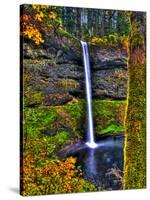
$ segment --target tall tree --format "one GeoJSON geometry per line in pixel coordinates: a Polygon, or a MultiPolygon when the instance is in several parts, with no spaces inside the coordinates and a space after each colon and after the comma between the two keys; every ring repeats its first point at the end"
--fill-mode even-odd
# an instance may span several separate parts
{"type": "Polygon", "coordinates": [[[117,22],[116,27],[117,25],[116,30],[117,34],[118,32],[118,35],[128,35],[129,33],[129,22],[128,11],[117,11],[117,22]]]}
{"type": "Polygon", "coordinates": [[[126,128],[125,137],[124,160],[124,189],[145,188],[146,186],[146,35],[145,37],[146,31],[146,16],[144,12],[130,12],[130,25],[129,48],[128,74],[128,90],[127,107],[125,123],[126,128]]]}
{"type": "Polygon", "coordinates": [[[77,9],[76,13],[77,11],[76,22],[76,32],[78,33],[75,35],[79,38],[81,38],[81,8],[77,8],[76,11],[77,9]]]}
{"type": "Polygon", "coordinates": [[[100,36],[104,36],[105,34],[105,11],[103,10],[101,10],[101,25],[100,32],[100,36]]]}

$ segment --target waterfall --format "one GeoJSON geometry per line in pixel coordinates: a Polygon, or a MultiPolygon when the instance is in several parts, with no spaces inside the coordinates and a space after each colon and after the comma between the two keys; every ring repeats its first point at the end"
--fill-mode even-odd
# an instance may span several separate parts
{"type": "Polygon", "coordinates": [[[82,46],[83,54],[84,65],[85,75],[85,79],[86,95],[87,111],[87,141],[86,143],[89,147],[94,148],[97,146],[97,145],[94,140],[94,133],[93,124],[92,107],[92,102],[91,85],[91,81],[90,70],[90,66],[88,50],[88,46],[86,42],[80,41],[82,46]]]}

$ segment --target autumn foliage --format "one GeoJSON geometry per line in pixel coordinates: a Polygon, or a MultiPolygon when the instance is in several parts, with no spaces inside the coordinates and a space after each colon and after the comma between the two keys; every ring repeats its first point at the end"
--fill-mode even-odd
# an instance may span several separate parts
{"type": "Polygon", "coordinates": [[[50,32],[52,33],[54,31],[61,30],[62,24],[61,18],[58,16],[57,12],[57,8],[53,6],[35,5],[31,5],[33,6],[28,6],[27,9],[24,5],[24,10],[21,16],[21,35],[27,38],[32,40],[36,45],[40,45],[40,44],[44,43],[44,33],[46,32],[50,32]]]}
{"type": "Polygon", "coordinates": [[[99,37],[94,37],[90,39],[92,40],[88,41],[93,45],[99,46],[100,45],[105,46],[116,47],[120,47],[124,49],[127,49],[128,47],[128,37],[124,35],[125,36],[120,36],[116,33],[117,34],[111,34],[107,36],[99,37]]]}
{"type": "Polygon", "coordinates": [[[23,196],[52,194],[63,193],[80,192],[95,191],[96,187],[91,183],[83,178],[83,175],[79,165],[77,165],[75,157],[69,157],[65,159],[61,159],[57,156],[56,151],[61,148],[65,145],[70,144],[71,140],[70,136],[67,131],[60,130],[53,135],[52,136],[48,135],[42,134],[42,129],[47,126],[49,127],[54,125],[57,118],[56,112],[52,106],[50,107],[24,108],[24,135],[22,147],[23,147],[23,153],[21,156],[21,183],[20,181],[21,190],[20,191],[23,196]]]}
{"type": "Polygon", "coordinates": [[[25,155],[23,160],[22,179],[22,189],[21,194],[25,196],[30,195],[39,195],[50,194],[55,193],[53,194],[62,193],[81,192],[88,191],[92,191],[96,190],[95,186],[88,182],[83,179],[81,171],[76,169],[75,165],[76,161],[76,159],[72,157],[70,157],[63,161],[57,160],[46,160],[44,164],[40,166],[37,165],[36,162],[33,157],[32,154],[29,154],[25,155]]]}

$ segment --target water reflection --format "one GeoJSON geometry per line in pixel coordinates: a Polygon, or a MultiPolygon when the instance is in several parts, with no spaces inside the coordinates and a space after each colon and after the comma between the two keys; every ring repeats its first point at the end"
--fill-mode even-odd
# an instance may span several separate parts
{"type": "Polygon", "coordinates": [[[80,165],[81,165],[84,175],[84,177],[94,183],[99,187],[105,189],[115,190],[116,189],[120,189],[121,187],[117,180],[116,176],[109,174],[108,176],[108,171],[113,168],[118,168],[123,171],[123,138],[113,139],[111,138],[99,143],[97,148],[85,148],[81,150],[76,154],[79,166],[80,165]]]}
{"type": "Polygon", "coordinates": [[[85,163],[86,163],[86,168],[87,168],[89,173],[92,175],[93,173],[93,175],[97,175],[97,163],[95,162],[97,162],[95,158],[95,149],[92,149],[92,148],[88,150],[87,155],[87,159],[85,163]]]}

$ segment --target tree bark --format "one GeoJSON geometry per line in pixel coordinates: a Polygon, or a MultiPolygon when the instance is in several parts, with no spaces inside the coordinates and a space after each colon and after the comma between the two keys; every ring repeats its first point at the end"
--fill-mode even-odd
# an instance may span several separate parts
{"type": "Polygon", "coordinates": [[[130,27],[131,29],[129,39],[129,50],[128,73],[128,88],[127,107],[125,121],[125,125],[126,129],[125,134],[124,160],[124,186],[123,184],[124,189],[131,189],[146,188],[146,14],[143,12],[130,12],[130,27]]]}

